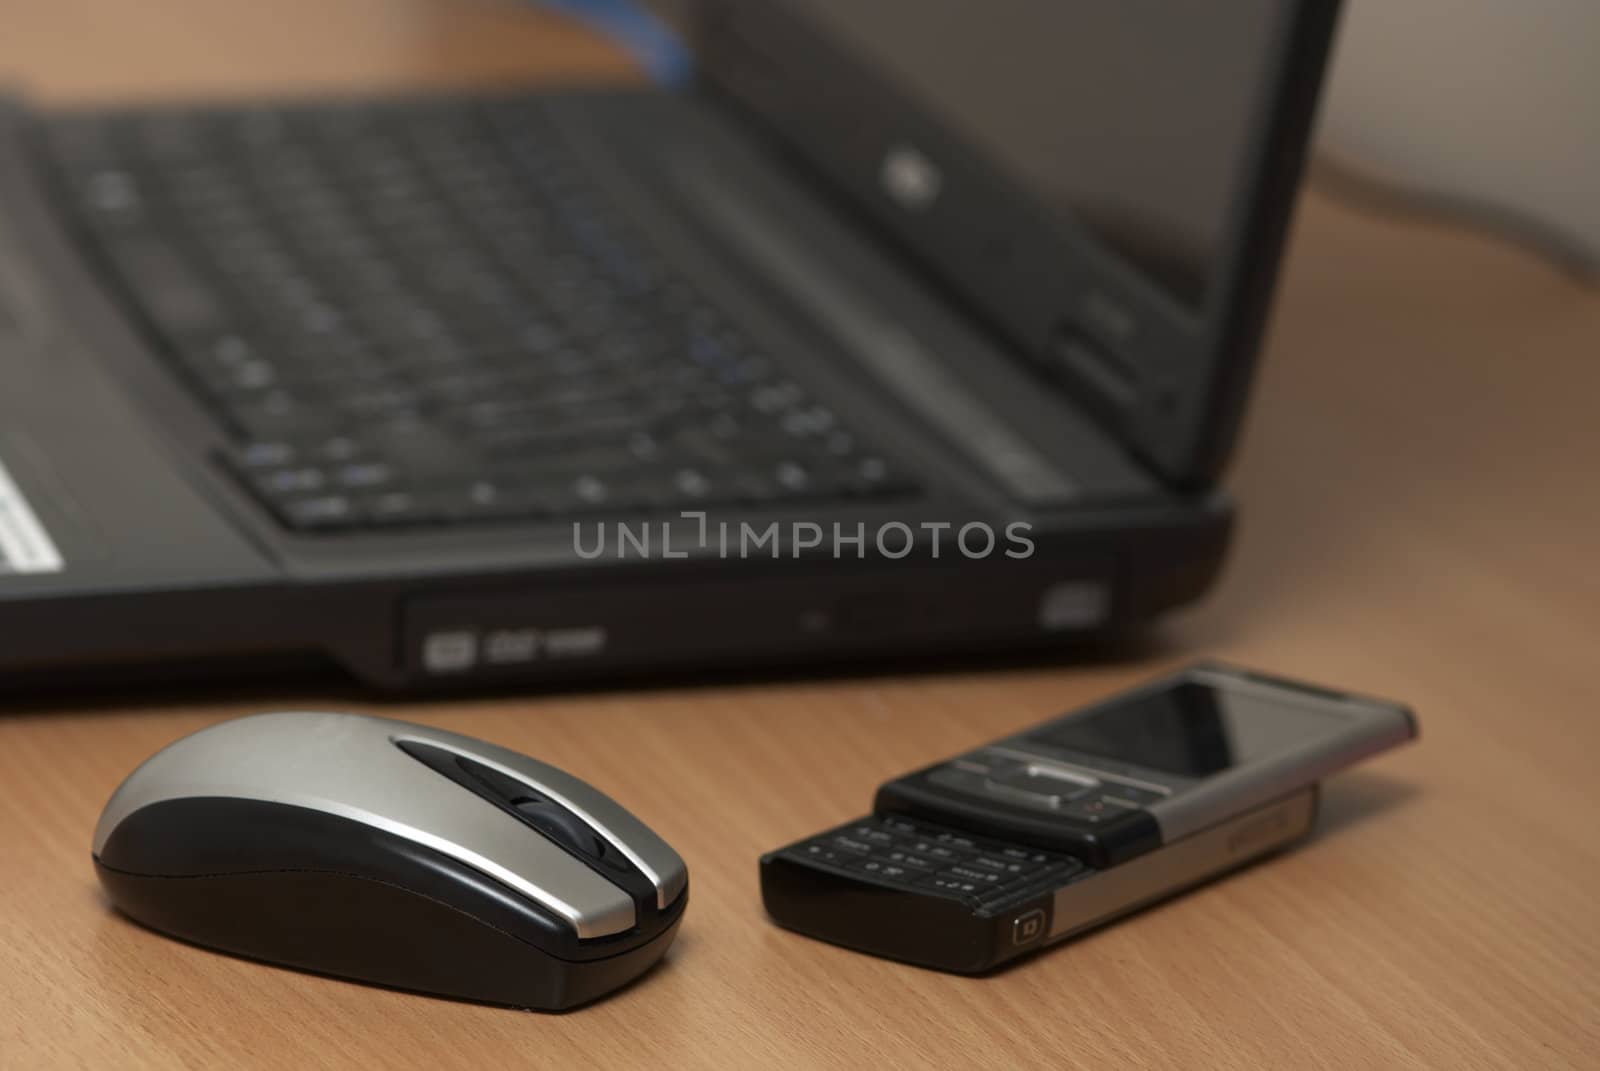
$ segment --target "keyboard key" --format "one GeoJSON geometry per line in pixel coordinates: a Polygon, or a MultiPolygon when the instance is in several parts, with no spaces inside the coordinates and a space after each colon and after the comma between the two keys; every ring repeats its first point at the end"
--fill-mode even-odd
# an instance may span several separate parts
{"type": "Polygon", "coordinates": [[[348,490],[370,489],[385,486],[397,481],[396,469],[382,461],[350,464],[336,470],[333,475],[333,481],[339,486],[348,490]]]}
{"type": "Polygon", "coordinates": [[[442,518],[447,513],[439,501],[410,491],[392,491],[365,497],[357,501],[357,512],[364,520],[382,525],[405,525],[431,522],[442,518]]]}
{"type": "Polygon", "coordinates": [[[291,525],[296,528],[319,529],[342,527],[355,522],[357,514],[354,506],[349,498],[341,495],[290,499],[277,507],[291,525]]]}
{"type": "Polygon", "coordinates": [[[283,467],[292,463],[296,456],[295,446],[285,442],[246,442],[232,451],[233,460],[240,468],[248,470],[274,469],[283,467]]]}
{"type": "Polygon", "coordinates": [[[122,239],[110,245],[107,250],[124,283],[133,290],[161,327],[178,335],[197,333],[216,329],[227,322],[224,307],[213,287],[202,280],[200,274],[171,246],[158,240],[141,237],[122,239]]]}
{"type": "Polygon", "coordinates": [[[322,469],[313,467],[279,469],[263,473],[256,478],[255,485],[271,498],[321,491],[329,482],[326,474],[322,469]]]}

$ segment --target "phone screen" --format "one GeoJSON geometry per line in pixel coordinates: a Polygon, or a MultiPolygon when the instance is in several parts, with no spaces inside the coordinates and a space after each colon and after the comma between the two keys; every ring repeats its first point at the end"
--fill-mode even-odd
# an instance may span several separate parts
{"type": "Polygon", "coordinates": [[[1348,718],[1333,710],[1308,708],[1248,690],[1228,690],[1189,679],[1157,692],[1135,696],[1113,706],[1056,721],[1029,735],[1029,739],[1051,746],[1186,777],[1204,777],[1337,733],[1348,724],[1348,718]]]}

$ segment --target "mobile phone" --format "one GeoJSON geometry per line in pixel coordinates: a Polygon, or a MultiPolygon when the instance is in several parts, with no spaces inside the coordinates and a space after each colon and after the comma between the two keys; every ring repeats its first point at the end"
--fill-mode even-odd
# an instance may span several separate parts
{"type": "Polygon", "coordinates": [[[762,857],[761,890],[769,916],[785,928],[864,952],[958,973],[985,972],[1283,848],[1311,832],[1322,777],[1417,736],[1416,719],[1406,706],[1217,664],[1201,664],[886,783],[877,792],[872,814],[762,857]]]}

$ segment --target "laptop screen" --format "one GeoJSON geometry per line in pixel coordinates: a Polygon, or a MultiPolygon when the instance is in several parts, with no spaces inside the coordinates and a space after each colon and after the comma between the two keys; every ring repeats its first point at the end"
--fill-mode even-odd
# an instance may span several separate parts
{"type": "Polygon", "coordinates": [[[884,72],[957,138],[970,144],[1067,229],[1085,230],[1189,309],[1200,309],[1219,270],[1232,200],[1242,179],[1259,97],[1272,73],[1273,44],[1292,8],[1278,0],[1229,0],[1225,3],[1172,3],[1168,0],[788,0],[874,68],[884,72]]]}
{"type": "Polygon", "coordinates": [[[905,254],[1035,372],[1174,485],[1199,489],[1215,482],[1234,440],[1272,294],[1340,0],[694,0],[694,41],[701,82],[851,207],[887,246],[905,254]]]}

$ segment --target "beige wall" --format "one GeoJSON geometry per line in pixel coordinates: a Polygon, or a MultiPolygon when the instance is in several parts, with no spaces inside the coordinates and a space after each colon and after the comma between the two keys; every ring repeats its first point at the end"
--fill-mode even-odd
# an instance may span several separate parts
{"type": "Polygon", "coordinates": [[[1322,146],[1332,158],[1381,177],[1491,204],[1558,231],[1600,264],[1600,0],[1349,0],[1324,109],[1322,146]]]}

